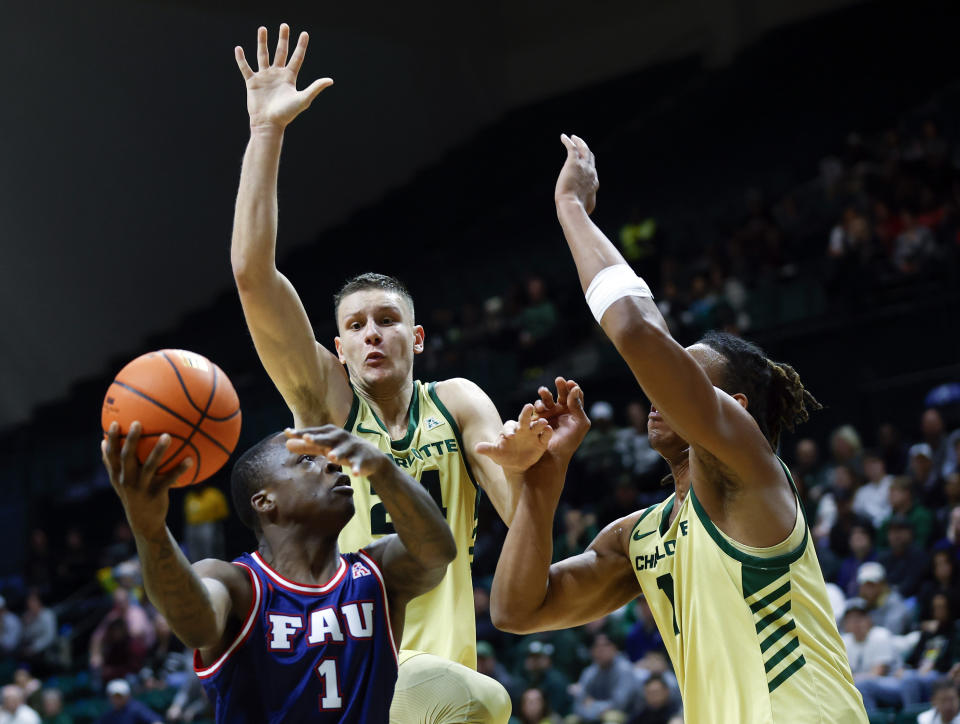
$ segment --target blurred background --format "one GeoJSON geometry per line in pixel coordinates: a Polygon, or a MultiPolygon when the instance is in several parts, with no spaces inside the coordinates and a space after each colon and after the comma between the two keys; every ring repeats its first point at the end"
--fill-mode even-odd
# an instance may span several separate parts
{"type": "MultiPolygon", "coordinates": [[[[300,86],[327,74],[337,83],[287,130],[280,179],[279,266],[298,288],[322,343],[334,338],[332,294],[348,276],[368,270],[393,274],[409,285],[427,335],[416,378],[468,377],[487,390],[507,419],[558,373],[583,383],[594,426],[572,470],[555,530],[557,558],[579,552],[608,521],[666,497],[665,468],[645,443],[646,400],[586,308],[552,205],[553,184],[564,158],[559,133],[577,133],[595,150],[602,185],[594,218],[651,286],[677,340],[689,344],[710,328],[740,333],[794,366],[825,407],[779,451],[795,473],[855,670],[876,721],[907,721],[957,692],[947,683],[959,679],[960,547],[960,326],[960,73],[956,60],[960,6],[943,2],[697,0],[450,4],[277,4],[92,0],[88,3],[18,4],[3,7],[0,38],[10,60],[0,124],[0,303],[6,311],[0,345],[0,522],[6,554],[0,561],[0,680],[4,710],[13,718],[23,696],[50,721],[90,722],[133,697],[172,722],[208,718],[185,652],[143,596],[131,535],[99,461],[100,405],[112,376],[131,358],[158,347],[188,348],[216,361],[236,384],[245,418],[239,451],[291,419],[255,356],[234,289],[228,255],[234,198],[247,131],[244,88],[231,51],[239,43],[252,55],[258,24],[312,33],[300,86]],[[884,660],[862,661],[864,620],[890,633],[884,660]],[[106,681],[126,679],[131,690],[105,693],[106,681]]],[[[481,669],[508,685],[518,720],[668,721],[679,709],[674,678],[642,601],[582,630],[522,639],[497,632],[489,622],[487,592],[505,529],[484,501],[474,567],[481,669]],[[605,693],[612,661],[630,676],[605,693]]],[[[238,555],[255,541],[227,509],[229,465],[201,488],[173,494],[169,525],[192,558],[238,555]]]]}

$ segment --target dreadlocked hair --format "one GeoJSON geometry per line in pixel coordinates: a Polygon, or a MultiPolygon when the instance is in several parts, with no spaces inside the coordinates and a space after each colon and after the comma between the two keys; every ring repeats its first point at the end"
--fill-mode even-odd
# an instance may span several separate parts
{"type": "Polygon", "coordinates": [[[722,356],[725,362],[720,388],[729,394],[743,393],[747,399],[747,409],[775,451],[778,447],[783,429],[793,431],[797,424],[808,421],[810,411],[822,409],[822,405],[804,387],[797,372],[790,365],[770,360],[758,346],[730,333],[710,331],[699,341],[722,356]]]}

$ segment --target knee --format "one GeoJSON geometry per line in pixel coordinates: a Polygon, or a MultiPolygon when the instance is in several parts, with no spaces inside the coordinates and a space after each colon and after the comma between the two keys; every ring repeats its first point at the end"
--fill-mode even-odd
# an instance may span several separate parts
{"type": "Polygon", "coordinates": [[[478,706],[477,721],[486,724],[508,724],[512,711],[512,705],[509,695],[503,686],[494,680],[489,679],[491,686],[486,686],[482,696],[477,699],[478,706]]]}

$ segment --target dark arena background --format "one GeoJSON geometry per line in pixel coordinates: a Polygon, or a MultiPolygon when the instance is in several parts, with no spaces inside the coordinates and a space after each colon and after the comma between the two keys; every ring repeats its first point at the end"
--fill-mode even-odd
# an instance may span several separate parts
{"type": "MultiPolygon", "coordinates": [[[[711,328],[739,333],[795,367],[825,408],[782,442],[780,454],[795,473],[841,629],[845,600],[881,586],[886,608],[896,655],[879,669],[850,657],[855,678],[882,677],[890,686],[870,714],[873,722],[915,722],[932,704],[898,689],[895,671],[921,669],[960,682],[960,291],[960,4],[833,0],[639,0],[635,2],[341,3],[93,1],[85,3],[9,3],[0,10],[0,36],[7,60],[0,115],[3,333],[0,337],[0,523],[5,551],[0,560],[0,685],[15,681],[45,722],[94,722],[109,709],[106,680],[125,677],[135,697],[167,721],[213,721],[184,650],[146,600],[130,531],[99,458],[100,408],[108,383],[127,360],[155,348],[187,348],[213,359],[234,381],[244,415],[238,451],[292,421],[252,348],[230,272],[232,207],[248,128],[243,85],[232,55],[239,43],[252,58],[257,25],[310,31],[312,43],[298,85],[329,74],[336,82],[288,129],[280,171],[278,265],[297,287],[324,345],[336,335],[331,294],[351,275],[371,270],[396,275],[409,286],[427,337],[414,378],[467,377],[487,391],[507,420],[559,373],[582,383],[594,426],[574,461],[555,524],[555,557],[580,553],[604,524],[666,497],[665,467],[645,443],[646,402],[624,363],[589,314],[555,214],[552,189],[564,157],[560,132],[579,134],[595,151],[601,183],[595,220],[649,284],[675,337],[687,345],[711,328]]],[[[473,569],[481,671],[507,686],[517,722],[658,721],[650,677],[663,678],[678,722],[680,697],[649,611],[641,601],[583,628],[522,638],[499,632],[489,620],[489,587],[506,528],[483,500],[473,569]],[[597,668],[589,641],[602,630],[631,670],[604,714],[586,700],[597,668]]],[[[173,492],[168,523],[177,539],[231,558],[255,545],[252,536],[206,487],[229,494],[230,462],[202,487],[173,492]]]]}

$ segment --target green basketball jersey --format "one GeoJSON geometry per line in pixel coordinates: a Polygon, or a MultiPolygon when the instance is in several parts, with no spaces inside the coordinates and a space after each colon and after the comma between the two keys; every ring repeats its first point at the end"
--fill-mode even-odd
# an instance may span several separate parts
{"type": "MultiPolygon", "coordinates": [[[[440,584],[429,592],[414,599],[407,607],[401,648],[434,654],[476,669],[476,633],[471,564],[477,528],[477,507],[479,492],[463,449],[461,434],[452,416],[437,396],[434,383],[424,384],[416,380],[410,405],[407,434],[400,440],[391,440],[389,432],[366,401],[354,392],[353,403],[344,429],[375,444],[392,458],[404,471],[424,485],[441,509],[457,542],[457,555],[440,584]]],[[[342,552],[356,551],[383,535],[395,532],[384,506],[366,478],[352,477],[356,513],[338,537],[342,552]]]]}
{"type": "Polygon", "coordinates": [[[785,542],[771,548],[757,549],[734,542],[713,524],[691,488],[672,524],[668,521],[675,503],[675,495],[643,512],[630,536],[629,556],[674,666],[683,699],[685,720],[698,723],[739,724],[843,724],[868,722],[861,697],[854,685],[845,650],[837,628],[814,546],[809,538],[805,516],[799,502],[796,526],[785,542]]]}

